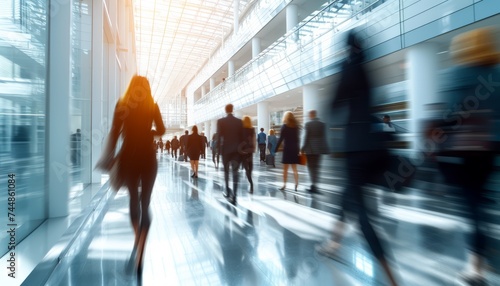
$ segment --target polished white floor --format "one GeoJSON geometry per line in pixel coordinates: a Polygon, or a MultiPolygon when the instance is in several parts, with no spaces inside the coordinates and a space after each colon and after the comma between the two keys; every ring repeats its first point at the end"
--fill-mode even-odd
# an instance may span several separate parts
{"type": "MultiPolygon", "coordinates": [[[[308,185],[308,176],[304,167],[300,166],[300,184],[298,193],[293,191],[293,184],[289,182],[287,192],[283,194],[276,189],[282,185],[280,168],[271,168],[255,161],[253,176],[256,186],[254,195],[248,195],[248,184],[243,172],[240,173],[240,188],[236,207],[229,204],[222,196],[223,171],[215,168],[210,160],[200,160],[200,172],[198,180],[190,178],[189,163],[175,161],[166,154],[158,155],[159,169],[151,204],[153,223],[147,245],[143,278],[139,281],[135,274],[126,272],[124,268],[134,242],[128,216],[128,197],[125,189],[112,197],[101,221],[92,228],[90,238],[78,253],[72,256],[62,274],[53,276],[50,285],[299,285],[387,285],[385,278],[355,226],[350,227],[343,242],[342,257],[346,260],[345,264],[317,255],[313,247],[327,236],[336,217],[338,195],[342,191],[343,171],[326,159],[321,174],[321,195],[311,196],[305,190],[308,185]]],[[[454,196],[441,197],[422,189],[409,189],[405,194],[390,194],[374,191],[368,198],[376,215],[373,222],[391,253],[390,257],[403,285],[462,285],[458,275],[465,265],[467,236],[471,225],[463,218],[460,204],[454,196]]],[[[22,274],[30,271],[70,222],[70,218],[48,221],[18,247],[24,248],[20,262],[22,274]]],[[[499,275],[500,255],[495,255],[500,248],[500,216],[494,205],[490,210],[489,234],[492,270],[487,275],[490,285],[500,285],[499,275]]],[[[19,285],[3,278],[0,285],[19,285]]]]}
{"type": "MultiPolygon", "coordinates": [[[[16,276],[14,279],[6,275],[0,276],[0,285],[20,285],[37,265],[39,264],[49,251],[52,248],[56,245],[68,228],[88,205],[94,196],[101,188],[105,182],[98,184],[92,184],[84,188],[79,188],[71,193],[71,198],[69,204],[69,215],[65,217],[48,219],[44,222],[16,246],[16,256],[18,260],[16,267],[16,276]]],[[[0,261],[6,261],[9,255],[5,255],[0,261]]]]}

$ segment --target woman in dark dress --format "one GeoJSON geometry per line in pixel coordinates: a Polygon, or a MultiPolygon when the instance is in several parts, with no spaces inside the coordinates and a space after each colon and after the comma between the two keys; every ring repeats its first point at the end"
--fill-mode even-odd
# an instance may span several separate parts
{"type": "Polygon", "coordinates": [[[283,121],[283,125],[280,132],[280,137],[276,146],[275,151],[276,152],[283,141],[283,145],[284,144],[282,161],[283,165],[283,186],[278,190],[284,191],[286,187],[287,180],[288,170],[289,165],[291,165],[293,171],[295,183],[295,191],[297,191],[298,185],[298,176],[297,165],[299,162],[299,128],[298,123],[292,112],[289,111],[284,114],[283,121]]]}
{"type": "Polygon", "coordinates": [[[198,134],[198,129],[196,125],[192,127],[192,134],[188,135],[186,146],[187,154],[188,158],[189,156],[191,166],[193,173],[191,177],[198,178],[198,170],[200,154],[202,153],[202,148],[204,148],[204,138],[198,134]]]}
{"type": "Polygon", "coordinates": [[[256,149],[256,133],[249,116],[245,116],[242,118],[243,124],[244,144],[241,145],[244,146],[241,151],[242,155],[242,165],[245,170],[248,181],[250,185],[250,194],[253,194],[253,182],[252,178],[253,162],[253,154],[256,149]]]}
{"type": "MultiPolygon", "coordinates": [[[[134,247],[128,265],[131,269],[134,265],[140,279],[142,273],[143,257],[148,233],[151,223],[151,218],[149,212],[150,199],[157,172],[157,163],[155,146],[153,146],[154,136],[160,136],[165,133],[165,129],[158,106],[154,101],[151,92],[149,81],[144,77],[135,75],[132,79],[126,92],[116,105],[111,129],[106,148],[96,167],[105,170],[111,170],[114,164],[119,164],[118,177],[123,178],[123,184],[127,186],[130,197],[130,216],[135,235],[134,247]],[[115,160],[115,149],[120,133],[124,139],[118,156],[119,160],[115,160]],[[141,184],[141,193],[137,190],[141,184]],[[154,123],[156,129],[152,129],[154,123]]],[[[110,181],[115,179],[110,175],[110,181]]]]}

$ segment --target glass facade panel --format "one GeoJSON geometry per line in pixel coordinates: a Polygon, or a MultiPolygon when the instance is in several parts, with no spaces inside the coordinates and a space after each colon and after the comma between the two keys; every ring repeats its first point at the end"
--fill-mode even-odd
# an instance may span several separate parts
{"type": "Polygon", "coordinates": [[[71,78],[70,119],[71,133],[69,150],[70,178],[71,189],[70,200],[90,182],[91,158],[90,137],[91,139],[91,101],[92,39],[92,0],[84,0],[82,1],[74,1],[72,7],[72,12],[73,16],[72,20],[71,41],[72,50],[71,53],[71,66],[72,74],[71,78]]]}
{"type": "Polygon", "coordinates": [[[0,183],[5,191],[0,192],[0,208],[3,217],[0,226],[0,256],[6,253],[9,249],[10,235],[7,231],[11,228],[16,228],[15,237],[15,242],[19,242],[46,219],[45,156],[47,57],[48,36],[47,29],[47,21],[48,5],[46,0],[11,0],[2,2],[2,7],[0,11],[0,183]],[[8,184],[9,174],[14,175],[9,179],[15,179],[8,184]]]}

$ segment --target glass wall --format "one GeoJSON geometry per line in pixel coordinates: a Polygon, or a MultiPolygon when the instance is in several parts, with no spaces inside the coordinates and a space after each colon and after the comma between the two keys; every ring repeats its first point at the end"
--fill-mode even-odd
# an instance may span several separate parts
{"type": "Polygon", "coordinates": [[[11,0],[2,2],[0,13],[0,183],[2,187],[0,194],[0,256],[7,252],[11,234],[6,231],[15,227],[15,242],[19,242],[46,219],[45,186],[45,141],[47,62],[47,47],[48,39],[47,26],[48,0],[11,0]]]}
{"type": "Polygon", "coordinates": [[[91,150],[90,146],[91,130],[91,98],[92,44],[92,0],[82,0],[80,1],[73,1],[72,8],[72,15],[71,44],[72,48],[71,55],[71,68],[72,72],[71,79],[70,118],[71,133],[69,150],[70,180],[71,187],[70,196],[70,200],[77,196],[90,181],[91,159],[91,150]]]}

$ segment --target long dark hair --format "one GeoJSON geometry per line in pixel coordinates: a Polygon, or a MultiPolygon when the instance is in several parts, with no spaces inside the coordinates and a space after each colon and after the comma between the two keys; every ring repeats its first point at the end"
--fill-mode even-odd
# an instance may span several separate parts
{"type": "Polygon", "coordinates": [[[194,134],[198,135],[198,129],[197,125],[194,125],[192,128],[192,134],[194,134]]]}

